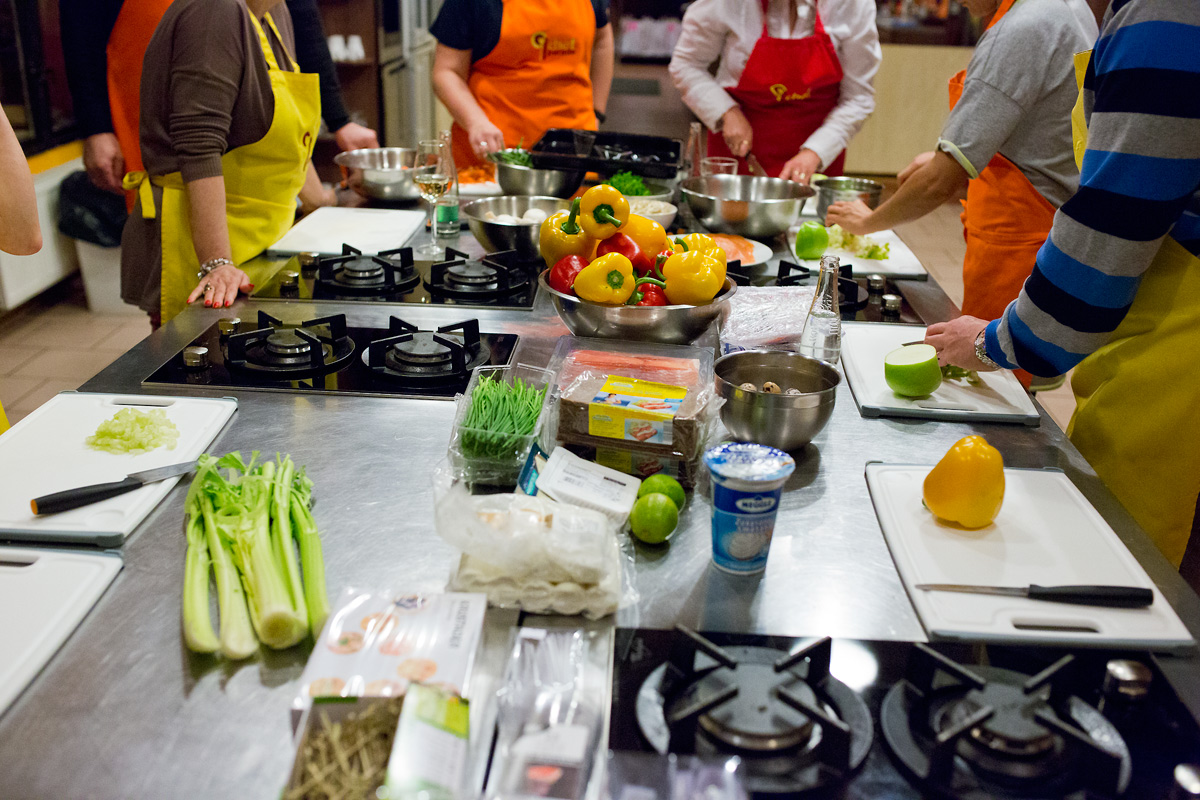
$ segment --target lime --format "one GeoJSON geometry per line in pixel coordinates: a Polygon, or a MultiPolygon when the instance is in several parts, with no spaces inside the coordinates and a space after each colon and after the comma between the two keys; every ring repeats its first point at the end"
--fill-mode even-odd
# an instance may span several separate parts
{"type": "Polygon", "coordinates": [[[929,395],[942,384],[942,374],[937,362],[937,353],[933,346],[926,344],[914,344],[901,347],[888,353],[884,361],[884,376],[888,385],[896,394],[907,397],[921,397],[929,395]]]}
{"type": "Polygon", "coordinates": [[[638,493],[639,498],[649,494],[665,494],[674,502],[678,510],[682,511],[686,501],[685,491],[677,479],[665,474],[659,473],[644,479],[640,486],[638,493]]]}
{"type": "Polygon", "coordinates": [[[637,500],[631,512],[630,521],[632,533],[641,541],[650,544],[659,544],[665,541],[678,525],[678,509],[671,497],[658,493],[644,495],[637,500]]]}

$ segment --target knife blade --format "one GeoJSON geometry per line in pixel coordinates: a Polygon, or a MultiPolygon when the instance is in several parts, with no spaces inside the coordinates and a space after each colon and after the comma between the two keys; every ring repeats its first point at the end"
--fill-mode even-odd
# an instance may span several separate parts
{"type": "Polygon", "coordinates": [[[767,173],[753,153],[749,153],[747,156],[747,165],[752,175],[762,177],[766,177],[767,173]]]}
{"type": "Polygon", "coordinates": [[[1153,590],[1141,587],[1104,585],[1074,585],[1044,586],[1033,584],[1026,587],[989,586],[950,584],[917,584],[914,588],[925,591],[940,591],[1020,597],[1044,601],[1108,607],[1139,608],[1151,605],[1154,599],[1153,590]]]}
{"type": "Polygon", "coordinates": [[[38,497],[31,501],[32,512],[36,515],[52,514],[80,507],[132,491],[145,485],[188,473],[195,468],[196,460],[129,474],[121,481],[96,484],[66,490],[38,497]]]}

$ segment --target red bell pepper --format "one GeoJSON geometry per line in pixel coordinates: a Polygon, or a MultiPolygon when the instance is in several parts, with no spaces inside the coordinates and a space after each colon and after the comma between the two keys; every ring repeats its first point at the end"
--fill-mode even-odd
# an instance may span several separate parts
{"type": "Polygon", "coordinates": [[[665,283],[660,280],[648,277],[638,278],[636,288],[633,294],[626,303],[626,305],[641,306],[664,306],[669,305],[665,293],[665,283]]]}
{"type": "Polygon", "coordinates": [[[645,253],[637,243],[626,234],[618,232],[600,242],[596,250],[597,257],[614,252],[619,253],[629,259],[637,275],[644,275],[650,272],[655,266],[655,259],[652,255],[645,253]]]}
{"type": "Polygon", "coordinates": [[[576,277],[589,263],[588,259],[579,255],[568,255],[557,261],[551,269],[546,279],[551,288],[562,293],[574,295],[573,285],[576,277]]]}

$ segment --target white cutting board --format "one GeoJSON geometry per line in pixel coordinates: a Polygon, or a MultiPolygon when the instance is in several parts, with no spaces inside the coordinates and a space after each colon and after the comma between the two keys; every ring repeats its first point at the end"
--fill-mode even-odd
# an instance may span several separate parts
{"type": "Polygon", "coordinates": [[[271,254],[289,255],[302,252],[311,252],[327,254],[340,254],[345,243],[367,253],[372,253],[404,247],[412,235],[424,226],[426,215],[423,211],[386,209],[325,207],[320,208],[303,218],[267,251],[271,254]]]}
{"type": "MultiPolygon", "coordinates": [[[[890,245],[889,258],[880,260],[863,258],[843,249],[829,248],[824,255],[837,255],[841,262],[852,264],[852,277],[861,278],[876,274],[889,278],[916,280],[928,280],[928,273],[914,253],[893,230],[885,230],[870,234],[869,238],[881,244],[885,243],[890,245]]],[[[799,226],[793,226],[787,233],[788,250],[794,254],[795,236],[799,226]]],[[[798,259],[798,263],[812,269],[819,269],[820,259],[798,259]]],[[[807,220],[802,216],[801,223],[807,220]]]]}
{"type": "Polygon", "coordinates": [[[0,642],[4,643],[0,650],[0,715],[15,700],[66,640],[106,589],[122,566],[122,560],[114,554],[0,547],[0,610],[0,642]]]}
{"type": "Polygon", "coordinates": [[[842,365],[860,413],[865,417],[887,416],[924,418],[963,422],[976,421],[1018,423],[1034,426],[1040,424],[1040,416],[1030,396],[1009,370],[979,373],[984,386],[974,386],[963,381],[944,381],[936,391],[923,399],[898,396],[887,384],[884,375],[884,359],[887,354],[905,344],[923,340],[926,328],[921,326],[878,323],[844,322],[842,329],[842,365]]]}
{"type": "Polygon", "coordinates": [[[236,410],[238,402],[232,398],[196,398],[62,392],[0,436],[0,464],[6,465],[4,480],[0,480],[0,539],[119,546],[125,538],[173,488],[181,477],[160,481],[113,498],[57,514],[34,516],[29,505],[33,498],[58,491],[123,479],[127,474],[193,460],[203,453],[236,410]],[[84,442],[102,422],[113,417],[120,409],[133,406],[144,411],[160,407],[180,431],[175,450],[163,448],[137,455],[113,454],[88,448],[84,442]]]}
{"type": "Polygon", "coordinates": [[[923,483],[932,466],[867,463],[866,479],[882,531],[900,575],[930,638],[1171,649],[1193,645],[1193,638],[1136,560],[1100,515],[1061,471],[1005,469],[1005,497],[999,516],[987,527],[974,532],[939,521],[922,505],[923,483]],[[923,582],[1005,586],[1098,584],[1138,586],[1154,589],[1153,605],[1140,609],[1103,608],[1008,597],[917,590],[912,587],[923,582]]]}

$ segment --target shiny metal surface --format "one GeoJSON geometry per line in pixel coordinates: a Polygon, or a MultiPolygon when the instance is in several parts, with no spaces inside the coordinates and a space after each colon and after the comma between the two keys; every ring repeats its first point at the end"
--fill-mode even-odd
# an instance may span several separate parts
{"type": "Polygon", "coordinates": [[[725,401],[720,410],[721,421],[736,440],[763,444],[790,452],[805,447],[825,426],[833,411],[841,376],[832,366],[798,353],[765,350],[736,352],[719,358],[714,365],[718,395],[725,401]],[[768,380],[779,386],[783,393],[771,394],[760,390],[768,380]],[[760,391],[752,391],[741,388],[744,383],[754,384],[760,391]],[[802,394],[785,394],[790,389],[798,389],[802,394]]]}
{"type": "Polygon", "coordinates": [[[811,188],[794,182],[776,178],[730,175],[695,176],[682,182],[681,193],[696,220],[709,231],[759,238],[770,238],[784,232],[798,219],[804,200],[814,194],[811,188]]]}
{"type": "Polygon", "coordinates": [[[488,213],[496,216],[507,214],[519,218],[531,208],[538,208],[550,214],[569,208],[570,204],[565,200],[553,197],[523,196],[499,196],[479,199],[462,205],[460,211],[466,217],[470,231],[487,253],[515,249],[522,258],[534,259],[540,256],[540,245],[539,240],[540,224],[504,224],[488,220],[488,213]]]}
{"type": "Polygon", "coordinates": [[[418,199],[421,194],[412,181],[410,170],[416,165],[417,149],[391,147],[362,149],[339,153],[334,159],[335,163],[347,169],[347,183],[351,188],[372,199],[389,201],[418,199]]]}
{"type": "Polygon", "coordinates": [[[882,184],[866,179],[856,178],[837,177],[821,179],[811,183],[816,191],[816,215],[818,219],[824,220],[829,206],[834,202],[862,200],[872,209],[878,207],[883,189],[882,184]]]}
{"type": "Polygon", "coordinates": [[[1153,679],[1153,673],[1144,663],[1128,659],[1114,659],[1107,662],[1102,690],[1105,696],[1118,696],[1128,700],[1140,700],[1148,695],[1153,679]]]}
{"type": "Polygon", "coordinates": [[[546,196],[561,198],[571,197],[582,184],[586,171],[574,171],[554,169],[540,169],[512,164],[507,164],[494,158],[488,158],[495,164],[497,181],[505,195],[546,196]]]}
{"type": "Polygon", "coordinates": [[[1195,800],[1200,797],[1200,765],[1194,764],[1181,764],[1176,766],[1173,772],[1174,783],[1168,796],[1168,800],[1195,800]]]}
{"type": "Polygon", "coordinates": [[[555,291],[547,283],[548,269],[539,274],[539,284],[542,294],[549,297],[562,321],[573,334],[580,336],[669,344],[688,344],[703,335],[717,318],[727,312],[729,300],[738,288],[732,279],[726,278],[724,289],[711,303],[701,306],[676,305],[668,306],[607,306],[586,301],[574,296],[555,291]]]}
{"type": "Polygon", "coordinates": [[[183,359],[185,367],[193,369],[202,369],[209,366],[209,351],[207,347],[201,346],[189,346],[183,350],[183,359]]]}
{"type": "MultiPolygon", "coordinates": [[[[182,645],[179,619],[185,545],[182,523],[187,482],[183,480],[130,537],[121,552],[126,566],[74,634],[0,721],[0,798],[113,798],[277,798],[293,757],[288,710],[311,646],[264,652],[242,665],[191,655],[182,645]]],[[[864,463],[873,459],[933,464],[960,438],[976,432],[1000,450],[1008,467],[1061,468],[1108,521],[1195,635],[1200,635],[1200,601],[1121,508],[1048,416],[1036,427],[861,418],[844,381],[829,423],[797,457],[797,469],[785,487],[766,572],[749,578],[729,575],[711,567],[710,507],[703,484],[685,506],[670,547],[636,549],[632,580],[639,599],[620,610],[615,623],[667,629],[678,623],[700,630],[923,641],[925,637],[885,545],[865,484],[864,463]]],[[[322,533],[330,598],[349,586],[441,590],[457,555],[435,534],[428,472],[446,453],[455,406],[446,402],[241,391],[239,410],[209,449],[215,454],[233,450],[290,453],[316,483],[315,515],[322,533]]],[[[141,381],[229,310],[192,307],[82,386],[87,391],[142,393],[141,381]]],[[[473,310],[485,331],[520,334],[516,362],[546,365],[560,336],[568,333],[543,292],[532,311],[473,310]]],[[[517,615],[491,609],[472,682],[473,730],[483,730],[517,615]]],[[[1192,713],[1200,713],[1200,658],[1186,654],[1157,660],[1192,713]]],[[[296,303],[296,313],[313,317],[344,311],[354,326],[384,326],[399,305],[296,303]]],[[[955,311],[931,281],[899,283],[914,308],[955,311]]],[[[402,307],[409,321],[422,326],[456,321],[462,310],[412,304],[402,307]]],[[[232,310],[244,319],[273,307],[242,299],[232,310]]],[[[229,392],[182,386],[176,394],[211,397],[229,392]]],[[[471,764],[478,782],[485,759],[477,741],[471,764]]],[[[482,248],[465,235],[454,247],[475,256],[482,248]]],[[[579,624],[579,619],[533,618],[532,624],[579,624]]],[[[711,329],[698,342],[716,346],[711,329]]]]}

